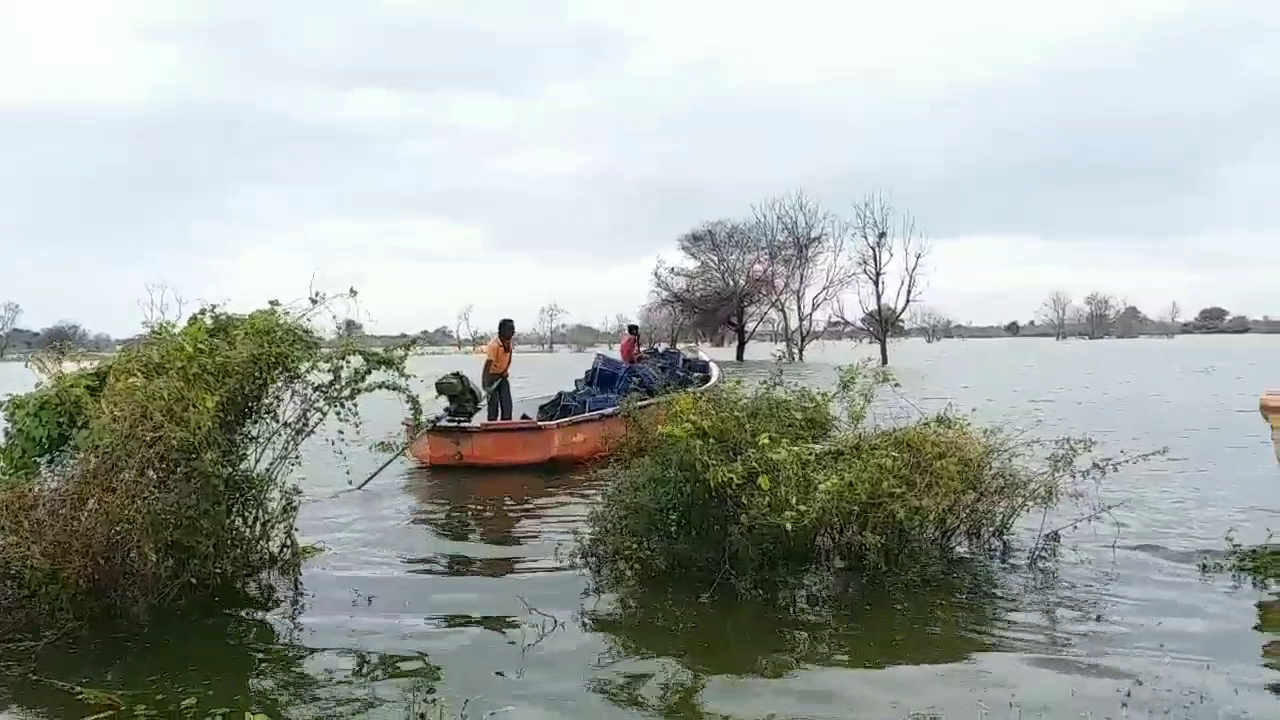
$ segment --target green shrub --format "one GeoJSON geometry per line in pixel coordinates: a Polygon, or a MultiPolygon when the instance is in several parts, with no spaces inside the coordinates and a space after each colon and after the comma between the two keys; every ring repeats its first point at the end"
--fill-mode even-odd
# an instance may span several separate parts
{"type": "Polygon", "coordinates": [[[45,629],[101,618],[144,617],[150,610],[202,603],[235,604],[264,599],[273,586],[263,580],[297,578],[302,552],[294,534],[299,495],[291,475],[299,460],[299,447],[328,419],[358,422],[357,401],[368,392],[387,391],[400,395],[419,418],[422,411],[403,367],[410,347],[376,351],[348,345],[326,350],[312,323],[333,299],[316,295],[298,309],[276,303],[252,313],[234,314],[212,305],[195,313],[182,325],[158,322],[140,339],[90,369],[52,372],[33,392],[4,400],[5,431],[0,459],[0,619],[45,629]]]}
{"type": "Polygon", "coordinates": [[[1238,582],[1247,582],[1261,589],[1265,589],[1280,585],[1280,544],[1274,543],[1274,536],[1269,536],[1262,544],[1246,546],[1238,542],[1232,535],[1228,535],[1225,555],[1218,559],[1204,558],[1199,563],[1201,572],[1207,574],[1228,574],[1238,582]]]}
{"type": "Polygon", "coordinates": [[[1085,438],[1040,442],[996,428],[983,428],[948,411],[897,427],[873,427],[865,421],[876,391],[889,378],[862,365],[842,369],[839,387],[826,393],[785,382],[779,373],[754,386],[730,381],[707,392],[677,395],[664,404],[660,418],[629,410],[627,435],[613,461],[599,471],[608,484],[592,513],[577,556],[605,591],[680,581],[705,591],[729,582],[742,594],[766,593],[798,578],[846,567],[873,574],[946,562],[958,553],[1005,549],[1018,524],[1030,512],[1054,507],[1088,475],[1105,474],[1116,462],[1097,463],[1081,471],[1075,463],[1094,446],[1085,438]]]}

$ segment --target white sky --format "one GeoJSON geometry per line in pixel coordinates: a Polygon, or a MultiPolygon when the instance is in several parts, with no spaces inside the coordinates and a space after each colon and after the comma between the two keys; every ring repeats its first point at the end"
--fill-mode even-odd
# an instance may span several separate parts
{"type": "Polygon", "coordinates": [[[319,288],[358,288],[369,329],[392,334],[451,324],[459,307],[472,302],[480,326],[508,315],[527,328],[543,303],[557,302],[582,323],[636,312],[657,256],[672,258],[675,237],[702,220],[746,214],[752,202],[802,186],[838,210],[868,191],[888,191],[934,237],[925,302],[967,323],[1030,319],[1049,290],[1111,292],[1158,316],[1175,299],[1188,312],[1213,303],[1253,316],[1280,315],[1280,245],[1271,237],[1280,214],[1270,192],[1279,182],[1280,10],[1260,0],[1208,4],[1179,0],[806,2],[644,2],[549,0],[545,3],[331,2],[0,0],[0,299],[21,302],[27,327],[69,318],[121,336],[136,331],[144,283],[165,282],[189,297],[249,306],[304,295],[313,275],[319,288]]]}

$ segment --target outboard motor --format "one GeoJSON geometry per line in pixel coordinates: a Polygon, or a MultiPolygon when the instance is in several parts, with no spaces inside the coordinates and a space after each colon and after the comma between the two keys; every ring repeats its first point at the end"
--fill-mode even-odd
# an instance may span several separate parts
{"type": "Polygon", "coordinates": [[[483,391],[466,375],[458,370],[447,374],[435,381],[434,386],[438,396],[444,397],[448,403],[444,411],[446,421],[463,423],[470,422],[480,410],[484,401],[483,391]]]}

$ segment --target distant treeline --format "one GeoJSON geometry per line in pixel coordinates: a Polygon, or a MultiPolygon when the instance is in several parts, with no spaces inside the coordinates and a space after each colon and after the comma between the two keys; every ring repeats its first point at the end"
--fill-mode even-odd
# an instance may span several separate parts
{"type": "MultiPolygon", "coordinates": [[[[920,337],[930,342],[951,338],[1042,337],[1116,338],[1194,334],[1280,334],[1280,320],[1265,316],[1257,320],[1230,313],[1217,305],[1202,309],[1190,320],[1182,321],[1177,304],[1173,302],[1160,319],[1153,319],[1134,306],[1121,303],[1109,296],[1093,292],[1078,306],[1062,293],[1051,294],[1035,319],[990,325],[962,324],[931,308],[917,308],[908,319],[898,319],[889,330],[894,337],[920,337]]],[[[110,353],[135,338],[114,338],[105,333],[94,333],[75,322],[62,322],[37,330],[13,326],[21,311],[14,303],[0,304],[0,357],[21,356],[54,346],[82,351],[110,353]]],[[[551,350],[561,346],[579,350],[600,346],[614,347],[632,319],[621,314],[597,324],[561,321],[568,313],[557,305],[542,307],[534,327],[518,330],[515,340],[521,348],[551,350]]],[[[423,346],[476,352],[489,341],[497,330],[472,326],[469,306],[460,311],[453,327],[443,325],[417,333],[369,334],[357,319],[340,320],[331,335],[332,344],[343,338],[356,339],[371,346],[386,346],[416,338],[423,346]]],[[[714,329],[692,322],[670,322],[651,304],[640,313],[642,340],[647,343],[698,343],[722,347],[735,341],[733,328],[714,329]]],[[[831,319],[821,324],[815,334],[817,339],[871,340],[873,335],[863,324],[831,319]]],[[[751,338],[758,342],[783,343],[786,333],[783,324],[766,315],[751,338]]]]}

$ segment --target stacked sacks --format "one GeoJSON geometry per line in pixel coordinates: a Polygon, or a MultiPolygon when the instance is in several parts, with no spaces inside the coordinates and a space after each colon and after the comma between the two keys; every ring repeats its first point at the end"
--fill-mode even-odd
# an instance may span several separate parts
{"type": "Polygon", "coordinates": [[[669,392],[704,385],[710,378],[710,367],[706,361],[688,358],[676,349],[658,350],[651,348],[643,352],[638,362],[628,365],[617,359],[600,354],[595,356],[592,366],[581,379],[576,380],[574,391],[563,391],[538,408],[537,417],[539,421],[555,420],[617,407],[623,397],[634,395],[650,398],[669,392]]]}

